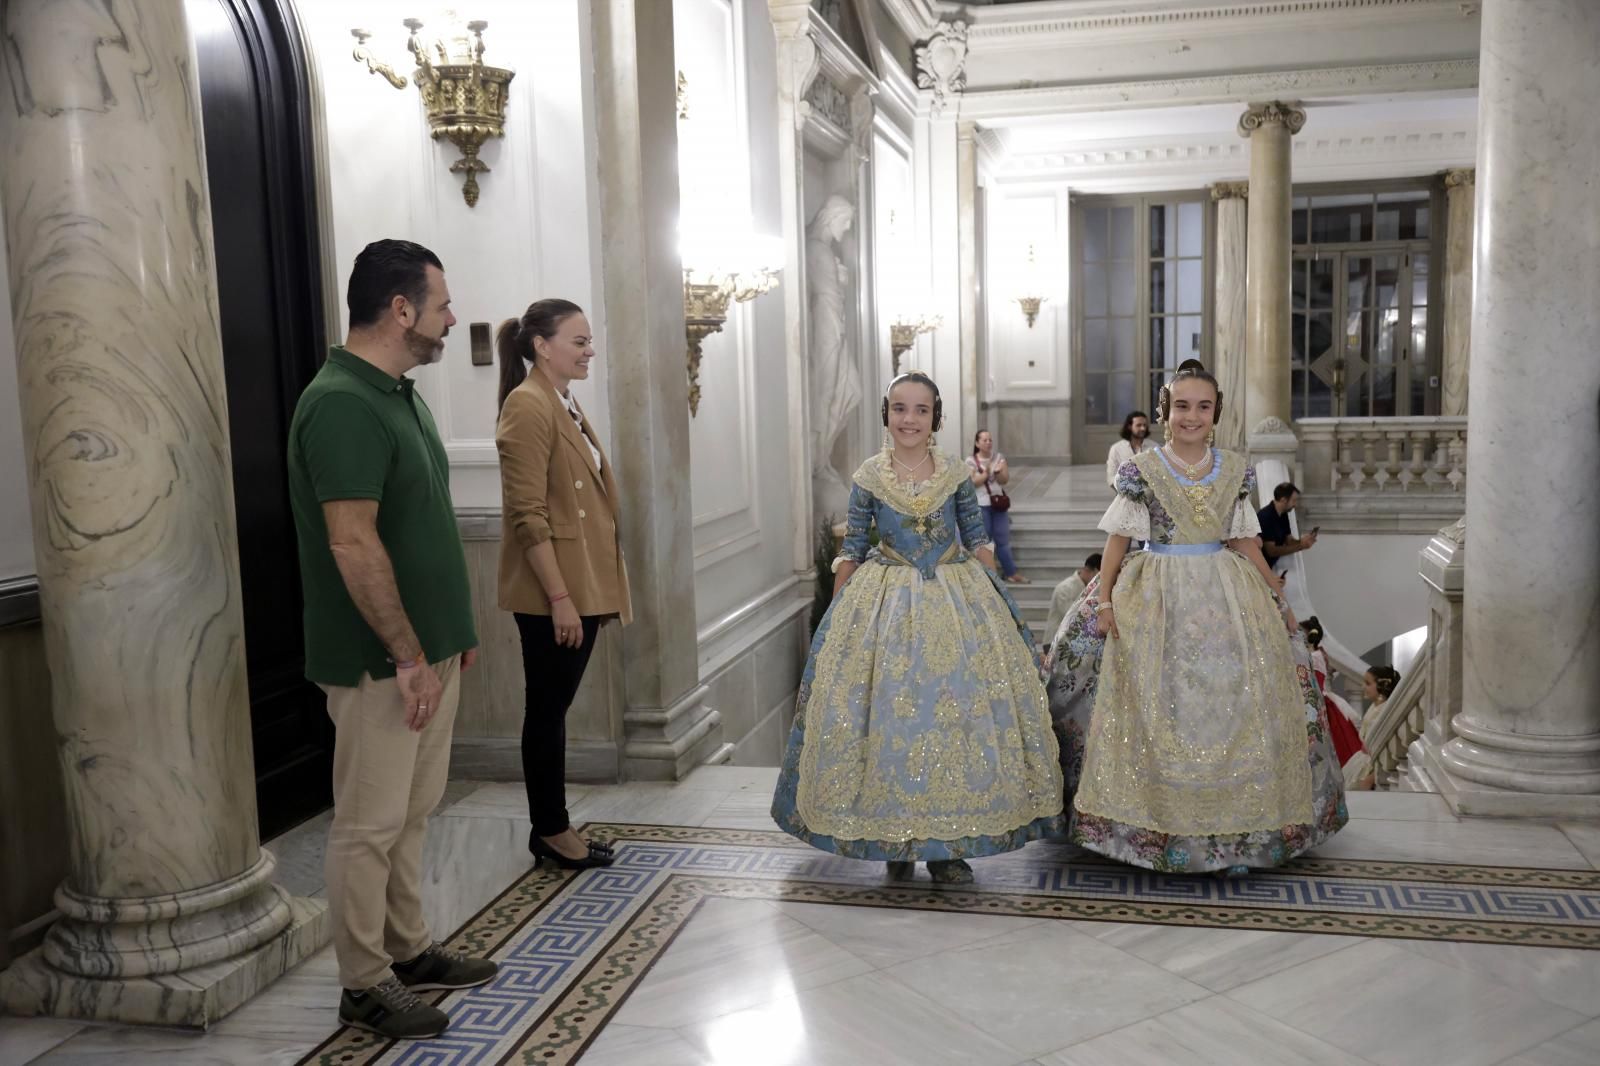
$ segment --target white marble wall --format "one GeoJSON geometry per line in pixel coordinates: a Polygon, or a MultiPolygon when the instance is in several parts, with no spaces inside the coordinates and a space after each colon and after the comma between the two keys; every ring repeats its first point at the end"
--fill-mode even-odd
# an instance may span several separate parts
{"type": "Polygon", "coordinates": [[[1470,546],[1465,565],[1465,665],[1463,710],[1443,754],[1459,809],[1476,813],[1600,813],[1600,529],[1600,497],[1591,490],[1600,461],[1596,414],[1600,367],[1593,350],[1600,325],[1600,226],[1594,225],[1594,175],[1600,172],[1600,133],[1594,114],[1600,91],[1600,7],[1586,0],[1489,0],[1484,4],[1474,308],[1470,370],[1467,505],[1470,546]],[[1562,445],[1542,452],[1531,467],[1521,446],[1533,428],[1562,445]]]}

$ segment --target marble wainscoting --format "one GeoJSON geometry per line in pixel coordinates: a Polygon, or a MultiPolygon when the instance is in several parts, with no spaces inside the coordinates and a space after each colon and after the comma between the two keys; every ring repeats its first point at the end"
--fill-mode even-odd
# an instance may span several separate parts
{"type": "MultiPolygon", "coordinates": [[[[520,746],[525,690],[520,637],[512,614],[498,607],[498,572],[502,517],[496,512],[464,511],[458,513],[458,526],[466,550],[480,649],[479,663],[463,674],[461,700],[452,752],[451,777],[486,781],[522,781],[520,746]]],[[[603,782],[619,780],[624,696],[620,626],[613,624],[604,627],[567,720],[567,776],[569,780],[603,782]]]]}
{"type": "Polygon", "coordinates": [[[34,622],[0,628],[0,935],[0,970],[16,957],[38,945],[45,919],[54,912],[53,894],[68,870],[67,820],[50,703],[50,681],[40,623],[34,622]]]}
{"type": "Polygon", "coordinates": [[[700,637],[700,675],[707,688],[705,704],[720,713],[725,741],[722,754],[727,762],[742,766],[769,767],[780,765],[792,723],[797,690],[810,645],[809,621],[812,585],[809,579],[803,583],[787,582],[775,587],[702,630],[700,637]]]}
{"type": "MultiPolygon", "coordinates": [[[[988,428],[994,436],[996,448],[1013,463],[1024,462],[1036,465],[1070,465],[1072,461],[1070,401],[1063,399],[1018,401],[986,401],[980,405],[978,428],[988,428]]],[[[962,450],[963,455],[970,453],[970,442],[962,450]]]]}
{"type": "MultiPolygon", "coordinates": [[[[790,579],[762,592],[698,632],[699,677],[708,690],[701,702],[720,714],[725,742],[710,761],[774,767],[779,762],[792,718],[794,700],[809,643],[810,584],[790,579]]],[[[512,615],[498,607],[498,565],[502,519],[497,512],[463,511],[457,515],[468,561],[481,654],[475,669],[465,673],[452,755],[451,777],[485,781],[522,781],[520,737],[525,702],[520,638],[512,615]]],[[[568,718],[567,778],[578,782],[613,782],[622,776],[620,753],[625,741],[624,657],[628,636],[616,624],[605,626],[568,718]]]]}

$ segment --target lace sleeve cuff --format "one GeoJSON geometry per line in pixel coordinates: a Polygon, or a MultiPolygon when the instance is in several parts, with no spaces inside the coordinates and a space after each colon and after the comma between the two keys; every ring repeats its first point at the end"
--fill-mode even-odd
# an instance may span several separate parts
{"type": "Polygon", "coordinates": [[[1242,498],[1236,505],[1227,539],[1239,539],[1256,537],[1261,531],[1257,514],[1251,507],[1251,500],[1242,498]]]}
{"type": "Polygon", "coordinates": [[[1146,541],[1151,539],[1149,511],[1146,506],[1120,493],[1112,502],[1099,524],[1098,528],[1108,534],[1125,536],[1133,539],[1146,541]]]}

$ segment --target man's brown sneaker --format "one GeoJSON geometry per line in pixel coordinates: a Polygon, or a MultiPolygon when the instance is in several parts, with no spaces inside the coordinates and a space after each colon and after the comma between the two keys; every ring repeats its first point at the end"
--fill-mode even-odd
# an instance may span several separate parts
{"type": "Polygon", "coordinates": [[[339,1007],[339,1017],[343,1024],[368,1031],[390,1039],[423,1039],[439,1036],[448,1028],[449,1018],[444,1012],[425,1003],[395,977],[391,976],[378,984],[360,991],[344,990],[339,1007]]]}
{"type": "Polygon", "coordinates": [[[434,943],[415,959],[393,963],[393,970],[402,984],[412,992],[465,989],[482,985],[492,980],[498,972],[498,964],[486,959],[469,958],[434,943]]]}

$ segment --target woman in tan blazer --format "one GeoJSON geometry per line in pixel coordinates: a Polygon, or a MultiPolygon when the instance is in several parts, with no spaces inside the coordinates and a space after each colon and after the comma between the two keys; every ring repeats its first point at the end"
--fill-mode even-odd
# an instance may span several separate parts
{"type": "Polygon", "coordinates": [[[499,580],[499,606],[514,613],[521,637],[526,685],[522,756],[531,819],[530,852],[570,869],[609,865],[613,859],[608,845],[583,840],[571,827],[564,799],[565,717],[576,694],[601,625],[608,620],[631,621],[630,599],[617,522],[618,498],[612,470],[589,423],[569,390],[571,381],[587,379],[594,351],[590,326],[581,308],[567,300],[547,299],[532,303],[521,318],[503,321],[496,338],[501,374],[497,440],[504,506],[499,580]]]}

